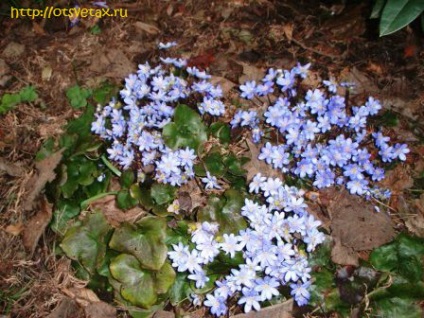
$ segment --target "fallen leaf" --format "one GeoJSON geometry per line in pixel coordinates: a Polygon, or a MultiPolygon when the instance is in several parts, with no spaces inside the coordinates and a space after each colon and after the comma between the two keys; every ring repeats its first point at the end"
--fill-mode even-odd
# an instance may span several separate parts
{"type": "Polygon", "coordinates": [[[293,299],[291,299],[279,304],[264,308],[257,312],[250,312],[246,314],[239,314],[234,316],[234,318],[291,318],[293,317],[292,313],[293,307],[293,299]]]}
{"type": "Polygon", "coordinates": [[[24,247],[28,250],[30,255],[32,256],[34,252],[40,238],[43,233],[50,222],[52,217],[52,205],[48,203],[46,199],[43,196],[40,201],[40,208],[37,213],[33,216],[25,226],[23,234],[23,243],[24,247]]]}
{"type": "Polygon", "coordinates": [[[394,193],[399,193],[403,191],[412,187],[414,183],[413,179],[407,171],[405,167],[401,165],[397,165],[394,169],[386,173],[386,177],[380,183],[380,187],[390,189],[394,193]]]}
{"type": "Polygon", "coordinates": [[[424,237],[424,194],[421,194],[420,199],[415,199],[412,207],[405,199],[402,194],[397,197],[398,201],[398,208],[400,217],[403,219],[406,226],[410,232],[420,237],[424,237]]]}
{"type": "Polygon", "coordinates": [[[108,222],[110,224],[115,227],[119,227],[121,223],[128,222],[133,223],[142,216],[146,215],[148,213],[140,207],[135,207],[131,209],[124,211],[120,209],[116,206],[116,195],[108,195],[95,201],[90,204],[91,210],[98,210],[102,211],[108,222]]]}
{"type": "Polygon", "coordinates": [[[242,167],[247,170],[247,182],[250,182],[257,173],[261,173],[263,176],[272,177],[277,177],[284,180],[282,173],[272,168],[272,166],[265,163],[265,161],[257,159],[260,153],[259,146],[248,139],[246,139],[246,144],[247,142],[250,152],[251,156],[250,157],[250,161],[242,167]]]}
{"type": "Polygon", "coordinates": [[[242,65],[243,69],[243,74],[239,79],[239,83],[243,85],[246,81],[250,81],[254,80],[258,82],[262,80],[265,74],[264,70],[248,64],[243,62],[236,62],[241,65],[242,65]]]}
{"type": "Polygon", "coordinates": [[[82,310],[74,300],[68,297],[63,297],[59,304],[46,318],[68,318],[81,317],[83,314],[82,310]]]}
{"type": "Polygon", "coordinates": [[[395,234],[389,216],[383,213],[376,213],[374,209],[374,205],[370,202],[358,196],[349,194],[346,190],[342,190],[339,194],[335,196],[328,207],[328,210],[331,217],[331,228],[333,237],[339,239],[342,245],[353,248],[354,251],[370,250],[380,246],[391,241],[395,234]]]}
{"type": "Polygon", "coordinates": [[[62,292],[69,297],[76,301],[80,306],[85,307],[89,306],[90,304],[100,302],[100,300],[96,294],[92,290],[85,288],[80,288],[73,287],[69,288],[66,288],[62,289],[62,292]]]}
{"type": "Polygon", "coordinates": [[[152,318],[174,318],[175,316],[175,314],[173,312],[161,310],[157,310],[159,311],[156,311],[152,318]]]}
{"type": "Polygon", "coordinates": [[[351,265],[358,266],[359,264],[358,256],[356,252],[350,247],[343,246],[338,238],[334,238],[334,245],[331,251],[331,258],[334,263],[342,265],[351,265]]]}
{"type": "Polygon", "coordinates": [[[23,54],[25,50],[25,46],[22,44],[15,42],[10,42],[5,48],[3,51],[3,56],[7,58],[14,58],[18,57],[23,54]]]}
{"type": "Polygon", "coordinates": [[[25,226],[21,223],[16,223],[18,224],[13,224],[9,225],[5,228],[5,232],[6,232],[15,236],[17,236],[23,231],[24,227],[25,226]]]}
{"type": "Polygon", "coordinates": [[[206,200],[207,201],[205,197],[202,193],[199,187],[195,181],[196,180],[190,180],[190,181],[180,187],[180,192],[186,192],[190,194],[191,202],[191,210],[193,210],[197,208],[198,207],[202,207],[206,204],[206,200]]]}
{"type": "Polygon", "coordinates": [[[227,95],[236,85],[236,84],[229,80],[223,77],[216,76],[212,76],[210,80],[210,82],[214,85],[220,85],[222,89],[224,95],[227,95]]]}
{"type": "Polygon", "coordinates": [[[188,66],[192,67],[194,66],[201,69],[205,69],[207,68],[214,62],[215,58],[214,54],[210,53],[206,53],[193,57],[190,58],[187,63],[188,66]]]}
{"type": "Polygon", "coordinates": [[[146,23],[139,21],[138,21],[133,24],[136,28],[149,34],[154,35],[158,34],[160,31],[157,27],[151,24],[146,23]]]}
{"type": "Polygon", "coordinates": [[[115,318],[117,314],[117,309],[112,306],[104,302],[95,302],[91,304],[90,304],[84,308],[86,318],[115,318]]]}
{"type": "Polygon", "coordinates": [[[52,181],[55,179],[56,175],[54,171],[60,162],[62,158],[62,154],[64,149],[54,153],[50,156],[36,163],[36,167],[38,171],[38,174],[33,176],[27,183],[25,187],[27,194],[25,200],[22,205],[24,210],[28,211],[32,209],[34,201],[38,195],[44,188],[47,183],[52,181]]]}
{"type": "Polygon", "coordinates": [[[4,171],[5,172],[9,175],[11,176],[18,177],[24,174],[25,173],[25,169],[23,168],[21,164],[14,163],[8,162],[1,158],[0,159],[0,171],[4,171]]]}
{"type": "Polygon", "coordinates": [[[289,44],[292,41],[293,35],[294,26],[293,23],[287,23],[283,25],[283,30],[289,44]]]}

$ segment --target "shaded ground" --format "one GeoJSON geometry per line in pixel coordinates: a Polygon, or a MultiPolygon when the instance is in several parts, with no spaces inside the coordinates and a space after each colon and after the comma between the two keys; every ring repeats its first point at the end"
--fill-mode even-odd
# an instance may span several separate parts
{"type": "MultiPolygon", "coordinates": [[[[41,236],[38,245],[23,244],[22,237],[28,230],[29,220],[41,210],[49,208],[47,204],[39,200],[33,209],[23,209],[28,182],[35,171],[34,157],[43,142],[49,138],[59,135],[65,122],[79,114],[69,106],[65,93],[66,89],[76,84],[87,87],[95,87],[106,80],[117,84],[140,63],[156,57],[158,41],[178,41],[180,54],[191,59],[192,64],[209,68],[211,74],[238,84],[250,78],[255,78],[261,70],[269,67],[290,68],[298,61],[311,62],[315,70],[335,76],[342,80],[358,82],[358,96],[371,95],[382,100],[387,108],[399,117],[401,123],[389,132],[399,141],[411,143],[412,152],[407,162],[387,179],[387,184],[394,191],[392,223],[397,230],[408,229],[417,235],[423,235],[424,201],[419,199],[424,168],[424,147],[419,145],[423,138],[424,100],[424,54],[421,41],[422,35],[412,27],[383,38],[378,38],[377,22],[367,19],[372,8],[368,5],[351,2],[346,6],[333,1],[239,1],[194,1],[112,1],[108,2],[112,8],[124,8],[128,10],[128,18],[110,18],[85,20],[71,28],[67,19],[59,18],[49,20],[24,18],[12,20],[8,17],[10,5],[4,0],[0,6],[0,94],[17,91],[26,85],[35,85],[39,97],[35,102],[19,106],[0,117],[0,280],[0,312],[10,312],[10,317],[46,317],[58,304],[63,295],[72,296],[72,288],[85,284],[73,277],[67,260],[55,257],[52,250],[55,242],[54,236],[47,229],[41,236]]],[[[37,7],[29,2],[22,1],[22,7],[37,7]]],[[[69,7],[68,1],[61,1],[57,6],[69,7]]]]}

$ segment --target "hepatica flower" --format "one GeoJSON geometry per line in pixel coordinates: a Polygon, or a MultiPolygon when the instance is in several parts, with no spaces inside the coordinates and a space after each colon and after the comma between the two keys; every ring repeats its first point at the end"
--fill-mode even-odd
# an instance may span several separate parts
{"type": "Polygon", "coordinates": [[[304,305],[308,303],[310,296],[308,289],[311,284],[311,269],[305,256],[308,252],[312,252],[324,241],[325,237],[317,228],[322,224],[306,211],[307,207],[303,200],[303,191],[286,185],[279,179],[267,178],[257,173],[249,187],[250,191],[259,195],[263,199],[260,203],[247,199],[240,212],[248,223],[248,227],[236,233],[225,233],[218,237],[218,227],[217,223],[204,222],[196,225],[196,229],[190,233],[192,237],[190,247],[180,243],[172,246],[173,250],[168,253],[173,267],[180,272],[189,271],[188,279],[193,280],[196,288],[202,288],[209,279],[209,265],[221,254],[227,257],[234,258],[242,256],[244,261],[236,268],[231,269],[230,273],[215,282],[216,288],[206,295],[203,305],[209,308],[211,313],[217,316],[227,314],[227,300],[235,298],[246,313],[261,308],[261,303],[279,296],[283,285],[291,288],[291,294],[299,305],[304,305]]]}
{"type": "MultiPolygon", "coordinates": [[[[197,157],[195,151],[191,148],[171,149],[167,147],[162,137],[162,128],[172,121],[175,107],[182,103],[190,101],[192,109],[195,106],[201,115],[220,116],[225,113],[225,104],[219,99],[223,96],[221,87],[210,83],[210,76],[206,72],[193,67],[186,67],[187,61],[182,58],[160,58],[161,64],[154,66],[149,63],[139,65],[138,70],[135,74],[130,74],[125,80],[125,86],[120,92],[121,101],[112,100],[108,105],[98,108],[91,128],[92,132],[108,142],[107,152],[109,159],[115,162],[123,169],[136,169],[141,173],[154,169],[154,178],[159,182],[179,186],[185,183],[194,177],[193,167],[197,157]]],[[[211,175],[206,185],[207,188],[220,188],[216,180],[211,175]]],[[[174,47],[176,42],[159,43],[159,49],[164,50],[174,47]]]]}
{"type": "MultiPolygon", "coordinates": [[[[319,189],[335,185],[345,185],[351,194],[376,197],[380,199],[381,191],[373,186],[373,182],[382,180],[384,176],[384,164],[397,160],[405,161],[409,150],[406,144],[391,143],[389,137],[385,136],[382,131],[372,131],[367,125],[371,117],[377,114],[382,107],[379,101],[371,97],[362,105],[348,108],[345,98],[337,94],[338,87],[351,87],[346,83],[337,83],[333,77],[314,87],[306,86],[302,82],[307,76],[311,64],[304,65],[298,64],[290,70],[278,70],[270,69],[260,82],[249,81],[240,86],[240,96],[248,100],[268,95],[268,104],[262,114],[258,114],[256,105],[251,110],[245,109],[238,110],[231,121],[231,126],[244,128],[250,130],[253,142],[260,143],[267,137],[261,148],[258,158],[284,173],[290,173],[298,177],[311,179],[313,185],[319,189]],[[260,130],[262,134],[254,134],[254,130],[260,130]],[[270,139],[270,131],[275,136],[270,139]],[[268,132],[266,136],[261,131],[268,132]]],[[[255,181],[252,189],[257,189],[255,181]]]]}

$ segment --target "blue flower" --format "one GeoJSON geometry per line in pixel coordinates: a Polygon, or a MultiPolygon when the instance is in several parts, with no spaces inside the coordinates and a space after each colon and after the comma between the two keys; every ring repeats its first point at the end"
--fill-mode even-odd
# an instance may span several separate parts
{"type": "Polygon", "coordinates": [[[247,81],[245,84],[240,86],[240,90],[242,91],[241,96],[242,97],[246,99],[253,99],[254,95],[255,97],[256,89],[256,82],[254,81],[247,81]]]}

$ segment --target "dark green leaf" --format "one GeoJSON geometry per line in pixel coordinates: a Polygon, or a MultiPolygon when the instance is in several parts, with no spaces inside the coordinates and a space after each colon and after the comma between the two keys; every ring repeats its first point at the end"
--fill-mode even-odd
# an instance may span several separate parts
{"type": "Polygon", "coordinates": [[[110,229],[110,227],[102,213],[95,213],[93,214],[89,214],[82,224],[74,227],[68,230],[60,246],[69,258],[79,261],[89,273],[93,274],[97,268],[102,262],[106,252],[106,245],[104,242],[104,238],[110,229]]]}
{"type": "Polygon", "coordinates": [[[212,124],[209,128],[209,131],[212,136],[219,139],[221,143],[225,145],[229,144],[231,137],[231,131],[229,125],[222,122],[217,122],[212,124]]]}
{"type": "Polygon", "coordinates": [[[135,226],[129,224],[125,224],[119,228],[115,230],[110,242],[110,247],[118,251],[134,255],[140,262],[142,267],[149,269],[158,270],[162,267],[165,262],[167,255],[167,249],[164,240],[166,227],[166,223],[163,219],[156,217],[145,217],[135,226]]]}
{"type": "Polygon", "coordinates": [[[62,235],[65,233],[66,229],[67,222],[80,214],[80,208],[78,203],[73,200],[60,200],[57,207],[53,213],[53,218],[51,223],[51,227],[53,231],[62,235]]]}
{"type": "Polygon", "coordinates": [[[381,13],[386,2],[386,0],[376,0],[372,10],[372,12],[370,16],[371,19],[378,18],[381,16],[381,13]]]}
{"type": "Polygon", "coordinates": [[[373,314],[377,317],[394,318],[422,318],[422,311],[420,307],[410,299],[394,298],[386,298],[373,302],[372,304],[374,308],[373,314]]]}
{"type": "Polygon", "coordinates": [[[186,273],[177,273],[176,278],[174,283],[169,291],[169,298],[172,304],[175,306],[177,305],[186,299],[188,299],[190,294],[194,291],[193,290],[190,286],[189,279],[187,278],[188,274],[186,273]]]}
{"type": "Polygon", "coordinates": [[[218,152],[213,152],[209,154],[208,154],[206,158],[204,158],[204,163],[207,171],[208,171],[213,175],[218,177],[222,177],[225,173],[226,172],[226,168],[222,160],[224,160],[223,159],[222,155],[218,152]]]}
{"type": "Polygon", "coordinates": [[[123,172],[120,178],[120,182],[122,187],[128,189],[134,183],[135,179],[135,174],[133,170],[127,170],[123,172]]]}
{"type": "Polygon", "coordinates": [[[93,91],[93,98],[95,102],[101,105],[103,105],[107,103],[117,92],[118,91],[117,87],[109,83],[105,82],[98,88],[93,91]]]}
{"type": "Polygon", "coordinates": [[[132,208],[137,205],[138,201],[132,197],[129,191],[130,190],[124,189],[119,191],[116,197],[116,200],[118,208],[125,210],[132,208]]]}
{"type": "Polygon", "coordinates": [[[422,257],[424,254],[424,239],[408,236],[404,234],[400,234],[396,239],[396,240],[388,244],[375,249],[370,256],[370,262],[377,270],[396,273],[408,279],[412,282],[422,279],[423,273],[423,266],[422,257]]]}
{"type": "Polygon", "coordinates": [[[202,222],[207,221],[217,222],[220,226],[220,233],[236,233],[240,230],[245,229],[247,225],[246,221],[240,213],[241,209],[244,204],[244,195],[238,191],[233,189],[229,189],[224,193],[224,197],[219,198],[213,196],[209,198],[208,203],[203,209],[199,211],[198,219],[202,222]]]}
{"type": "Polygon", "coordinates": [[[168,204],[166,203],[171,203],[175,198],[175,194],[176,188],[168,184],[164,184],[154,183],[151,188],[151,196],[156,203],[156,204],[161,205],[168,204]]]}
{"type": "Polygon", "coordinates": [[[416,19],[424,10],[424,1],[420,0],[388,0],[383,10],[381,15],[380,28],[380,36],[388,35],[397,31],[404,27],[416,19]]]}
{"type": "Polygon", "coordinates": [[[112,261],[110,265],[110,271],[113,277],[121,283],[120,293],[124,299],[137,306],[144,308],[148,308],[155,304],[157,297],[153,278],[151,272],[141,268],[138,260],[134,256],[127,254],[121,254],[112,261]]]}

